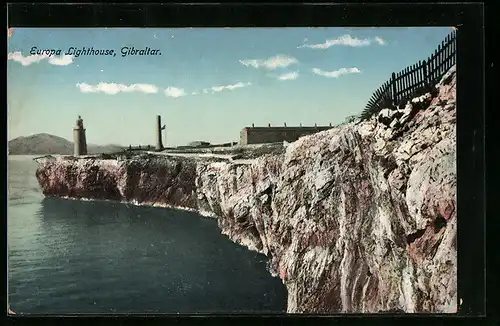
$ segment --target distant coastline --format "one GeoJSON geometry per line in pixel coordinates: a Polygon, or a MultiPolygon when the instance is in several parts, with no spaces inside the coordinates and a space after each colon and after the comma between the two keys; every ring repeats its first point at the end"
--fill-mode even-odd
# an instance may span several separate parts
{"type": "MultiPolygon", "coordinates": [[[[28,136],[24,136],[13,139],[8,142],[8,156],[17,155],[45,155],[49,154],[58,155],[72,155],[74,150],[73,142],[61,137],[45,133],[28,136]]],[[[108,153],[118,152],[125,148],[123,146],[115,145],[97,145],[89,144],[88,146],[89,154],[108,153]]]]}

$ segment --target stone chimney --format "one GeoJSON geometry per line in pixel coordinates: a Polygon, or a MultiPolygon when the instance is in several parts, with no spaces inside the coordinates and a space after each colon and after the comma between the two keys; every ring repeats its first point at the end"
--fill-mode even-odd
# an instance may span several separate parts
{"type": "Polygon", "coordinates": [[[162,128],[161,121],[161,116],[159,115],[157,115],[156,128],[156,144],[155,149],[157,150],[161,150],[163,149],[162,138],[162,130],[165,128],[162,128]]]}

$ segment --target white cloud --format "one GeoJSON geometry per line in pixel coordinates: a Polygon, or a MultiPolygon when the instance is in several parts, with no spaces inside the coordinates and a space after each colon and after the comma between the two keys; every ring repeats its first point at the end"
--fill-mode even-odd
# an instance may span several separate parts
{"type": "Polygon", "coordinates": [[[165,90],[165,94],[169,97],[178,98],[186,95],[186,93],[183,88],[169,87],[166,89],[165,90]]]}
{"type": "MultiPolygon", "coordinates": [[[[111,95],[117,94],[121,92],[140,92],[148,94],[154,93],[158,93],[159,89],[158,86],[146,84],[136,84],[128,85],[102,82],[96,85],[92,85],[84,83],[78,83],[77,86],[82,93],[99,93],[99,92],[111,95]]],[[[250,86],[251,82],[245,83],[240,82],[232,85],[216,86],[198,91],[188,92],[184,89],[175,87],[169,87],[164,90],[165,95],[169,97],[177,98],[185,96],[189,94],[194,95],[204,94],[220,92],[226,90],[232,90],[243,87],[250,86]]]]}
{"type": "Polygon", "coordinates": [[[358,68],[354,67],[352,68],[341,68],[341,69],[329,72],[328,71],[324,71],[318,68],[313,68],[312,71],[315,74],[326,77],[331,78],[337,78],[343,75],[355,73],[361,73],[361,72],[358,68]]]}
{"type": "Polygon", "coordinates": [[[378,37],[375,37],[375,41],[380,45],[384,45],[386,44],[385,40],[384,40],[380,37],[376,36],[378,37]]]}
{"type": "Polygon", "coordinates": [[[64,66],[68,65],[72,63],[73,63],[73,56],[71,55],[63,55],[59,57],[50,57],[48,60],[49,63],[53,65],[64,66]]]}
{"type": "Polygon", "coordinates": [[[293,64],[297,64],[299,62],[296,58],[289,56],[279,54],[273,57],[271,57],[265,60],[260,59],[256,59],[240,60],[240,63],[248,67],[259,68],[265,68],[270,70],[274,70],[278,68],[284,68],[289,66],[293,64]]]}
{"type": "MultiPolygon", "coordinates": [[[[212,93],[224,91],[222,90],[231,90],[231,91],[235,89],[244,87],[252,85],[251,84],[250,82],[246,83],[238,82],[238,83],[231,85],[217,86],[211,87],[212,93]]],[[[205,94],[205,89],[204,92],[205,94]]],[[[208,90],[207,91],[208,93],[208,90]]]]}
{"type": "Polygon", "coordinates": [[[54,65],[64,66],[73,63],[73,55],[62,55],[58,57],[53,56],[49,56],[48,54],[35,55],[23,56],[20,51],[16,51],[8,54],[8,60],[12,60],[20,63],[24,66],[28,66],[34,63],[37,63],[48,59],[48,63],[54,65]]]}
{"type": "Polygon", "coordinates": [[[124,85],[125,84],[108,83],[102,82],[96,85],[92,85],[84,83],[78,83],[76,87],[79,87],[81,92],[86,93],[97,93],[101,92],[110,95],[114,95],[121,92],[140,92],[148,94],[157,93],[158,89],[156,86],[148,84],[140,84],[124,85]]]}
{"type": "Polygon", "coordinates": [[[291,72],[282,75],[278,77],[278,79],[283,81],[288,80],[294,80],[298,78],[298,72],[291,72]]]}
{"type": "Polygon", "coordinates": [[[33,63],[37,63],[48,58],[48,55],[32,55],[25,57],[23,56],[21,52],[17,51],[16,52],[10,53],[8,55],[8,60],[13,60],[13,61],[21,63],[23,66],[27,66],[33,64],[33,63]]]}
{"type": "Polygon", "coordinates": [[[375,37],[373,40],[368,38],[362,39],[357,38],[347,34],[334,39],[327,40],[323,43],[317,44],[305,44],[297,47],[300,48],[325,49],[327,49],[336,45],[340,45],[354,47],[359,47],[368,46],[374,41],[382,46],[385,42],[381,37],[375,37]]]}

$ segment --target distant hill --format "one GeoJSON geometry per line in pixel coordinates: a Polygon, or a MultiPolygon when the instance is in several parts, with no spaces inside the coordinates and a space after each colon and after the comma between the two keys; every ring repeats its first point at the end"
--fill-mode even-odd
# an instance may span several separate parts
{"type": "MultiPolygon", "coordinates": [[[[19,137],[9,141],[8,144],[9,155],[23,155],[46,154],[72,155],[74,151],[73,143],[64,138],[44,133],[34,135],[25,137],[19,137]]],[[[104,145],[106,146],[88,144],[88,154],[109,153],[121,151],[123,147],[116,145],[104,145]]]]}

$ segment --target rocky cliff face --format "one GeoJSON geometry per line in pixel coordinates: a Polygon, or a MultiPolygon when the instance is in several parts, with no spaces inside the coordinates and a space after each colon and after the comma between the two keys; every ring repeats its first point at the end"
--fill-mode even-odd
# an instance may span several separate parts
{"type": "Polygon", "coordinates": [[[223,233],[234,241],[269,256],[269,271],[282,279],[288,290],[288,312],[318,313],[399,311],[404,312],[455,312],[457,308],[456,245],[456,120],[455,100],[456,86],[455,71],[451,70],[436,88],[436,92],[416,98],[402,110],[384,110],[368,121],[347,124],[303,138],[288,145],[284,154],[265,155],[248,164],[180,157],[148,156],[125,159],[45,159],[40,161],[37,177],[45,195],[109,199],[193,209],[216,218],[223,233]]]}

